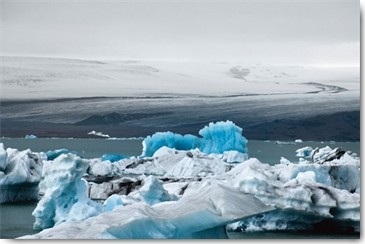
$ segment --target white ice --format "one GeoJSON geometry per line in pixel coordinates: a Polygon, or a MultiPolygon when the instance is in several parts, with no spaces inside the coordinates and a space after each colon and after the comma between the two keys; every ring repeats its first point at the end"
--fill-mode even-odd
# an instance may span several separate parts
{"type": "Polygon", "coordinates": [[[35,153],[32,153],[29,149],[20,151],[16,149],[8,148],[5,151],[3,143],[0,143],[0,186],[1,190],[0,199],[0,203],[5,202],[32,201],[38,200],[38,184],[41,180],[43,162],[41,156],[35,153]]]}

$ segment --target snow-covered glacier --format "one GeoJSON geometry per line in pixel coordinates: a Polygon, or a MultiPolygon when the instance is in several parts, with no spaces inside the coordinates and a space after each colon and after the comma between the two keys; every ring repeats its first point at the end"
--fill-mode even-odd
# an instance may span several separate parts
{"type": "MultiPolygon", "coordinates": [[[[72,153],[64,153],[52,160],[47,160],[47,155],[39,154],[43,159],[42,180],[40,184],[40,190],[42,197],[33,213],[36,220],[34,227],[43,230],[37,234],[21,238],[90,239],[145,238],[225,238],[227,229],[233,231],[285,230],[298,229],[312,229],[329,222],[333,226],[360,231],[360,158],[343,150],[326,147],[313,149],[306,146],[297,150],[298,161],[292,162],[283,158],[275,165],[270,165],[248,156],[247,140],[243,136],[240,128],[229,122],[211,123],[200,132],[201,138],[170,133],[155,134],[144,141],[144,153],[139,157],[122,158],[111,161],[105,158],[83,159],[72,153]]],[[[4,150],[0,155],[0,159],[7,157],[4,150]]]]}

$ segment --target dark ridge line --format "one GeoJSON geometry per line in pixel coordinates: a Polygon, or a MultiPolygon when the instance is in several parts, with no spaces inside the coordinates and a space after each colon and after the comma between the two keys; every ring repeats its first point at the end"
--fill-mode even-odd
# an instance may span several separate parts
{"type": "Polygon", "coordinates": [[[270,96],[291,95],[295,95],[318,94],[323,92],[332,93],[338,93],[348,91],[348,89],[342,87],[329,85],[313,82],[310,82],[301,84],[308,85],[313,85],[320,89],[319,91],[314,91],[299,93],[301,92],[285,93],[261,93],[263,94],[255,93],[234,94],[226,95],[212,95],[190,94],[166,94],[166,95],[158,93],[149,95],[141,96],[102,96],[86,97],[64,98],[59,98],[37,99],[23,99],[19,100],[15,99],[0,99],[0,104],[4,106],[8,105],[30,103],[45,103],[43,102],[52,103],[62,102],[77,101],[89,100],[108,99],[133,99],[137,100],[150,99],[169,99],[192,98],[210,98],[214,99],[225,98],[250,97],[257,96],[270,96]],[[327,87],[330,90],[326,90],[327,87]]]}
{"type": "Polygon", "coordinates": [[[135,96],[137,97],[129,96],[122,96],[118,97],[114,96],[96,96],[94,97],[85,97],[65,98],[59,98],[51,99],[53,98],[47,99],[32,99],[16,100],[8,99],[4,100],[0,100],[0,104],[3,105],[21,104],[32,103],[46,103],[44,102],[51,103],[63,102],[76,101],[89,100],[110,99],[134,99],[138,100],[147,99],[163,99],[170,98],[168,99],[174,98],[178,98],[180,97],[170,96],[135,96]]]}
{"type": "Polygon", "coordinates": [[[301,83],[305,85],[310,85],[314,86],[319,89],[319,91],[315,91],[307,92],[307,94],[316,94],[325,92],[328,93],[338,93],[348,91],[348,89],[338,86],[322,84],[323,83],[312,82],[309,82],[305,83],[301,83]]]}

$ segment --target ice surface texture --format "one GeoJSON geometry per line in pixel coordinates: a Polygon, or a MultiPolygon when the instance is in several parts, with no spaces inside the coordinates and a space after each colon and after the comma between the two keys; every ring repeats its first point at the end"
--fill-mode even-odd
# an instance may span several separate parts
{"type": "MultiPolygon", "coordinates": [[[[253,158],[248,158],[246,145],[247,141],[242,135],[242,130],[229,121],[210,124],[199,131],[201,138],[190,135],[183,136],[168,132],[155,134],[144,141],[143,157],[117,159],[113,162],[99,158],[85,160],[72,153],[59,154],[51,161],[45,161],[44,167],[40,166],[39,172],[43,172],[43,179],[39,187],[44,194],[33,213],[36,219],[35,229],[46,229],[39,233],[25,238],[103,238],[107,239],[120,238],[185,238],[224,237],[224,227],[229,223],[231,228],[238,228],[247,230],[264,229],[272,230],[290,228],[288,222],[295,222],[295,226],[303,226],[313,224],[324,219],[346,222],[348,226],[356,228],[360,222],[360,159],[346,152],[328,147],[314,150],[307,147],[298,150],[299,161],[295,163],[281,157],[280,164],[271,166],[253,158]],[[106,199],[103,206],[88,197],[106,199]],[[292,218],[283,223],[280,219],[293,212],[292,218]],[[93,181],[88,183],[85,179],[93,181]]],[[[31,178],[24,178],[18,164],[11,164],[12,160],[28,167],[36,162],[29,151],[19,152],[14,149],[5,151],[1,144],[0,151],[0,168],[3,175],[0,180],[11,179],[15,182],[31,182],[31,178]],[[14,177],[7,176],[14,171],[14,177]]],[[[35,179],[40,180],[40,174],[35,179]]]]}
{"type": "Polygon", "coordinates": [[[44,195],[33,212],[32,214],[36,220],[34,224],[34,229],[43,229],[51,227],[67,220],[71,221],[82,220],[92,216],[98,215],[102,210],[102,206],[88,198],[87,191],[87,182],[82,177],[89,165],[88,161],[84,160],[73,154],[62,154],[53,161],[40,184],[40,188],[45,190],[44,195]]]}
{"type": "Polygon", "coordinates": [[[143,142],[143,151],[142,156],[150,157],[161,147],[165,146],[179,150],[188,150],[197,148],[202,152],[207,154],[216,153],[222,153],[226,151],[235,150],[242,153],[246,153],[247,151],[246,145],[248,141],[242,134],[242,129],[230,121],[222,122],[210,123],[198,132],[203,137],[201,138],[189,134],[184,136],[170,132],[158,132],[146,138],[143,142]]]}
{"type": "MultiPolygon", "coordinates": [[[[328,219],[335,221],[349,221],[351,227],[359,226],[360,216],[360,161],[346,153],[339,158],[320,164],[305,160],[295,163],[285,161],[272,167],[253,158],[237,163],[226,164],[223,154],[213,154],[207,155],[197,150],[183,151],[162,147],[149,160],[131,159],[124,159],[118,162],[98,161],[93,162],[94,166],[108,162],[108,165],[115,167],[111,171],[115,176],[123,166],[133,165],[136,177],[142,177],[144,184],[139,190],[133,190],[127,195],[112,195],[105,201],[104,210],[94,207],[94,203],[85,196],[86,186],[80,178],[89,162],[68,154],[59,156],[54,162],[61,164],[46,175],[44,184],[51,188],[40,202],[44,206],[36,208],[48,212],[41,216],[43,223],[50,225],[54,223],[55,227],[25,238],[103,238],[107,239],[122,238],[181,238],[222,237],[224,225],[238,221],[231,228],[245,228],[246,230],[295,228],[316,223],[321,220],[328,219]],[[178,182],[162,184],[158,177],[172,177],[178,182]],[[57,174],[70,176],[61,185],[57,179],[57,174]],[[77,208],[64,211],[64,204],[72,202],[77,208]],[[145,176],[147,171],[160,173],[154,176],[145,176]],[[206,174],[208,164],[213,165],[209,174],[206,174]],[[56,198],[52,192],[56,192],[65,198],[56,198]],[[279,221],[284,216],[292,216],[286,221],[279,221]],[[58,213],[58,219],[48,213],[58,213]],[[59,203],[55,204],[53,199],[60,199],[59,203]],[[191,175],[201,176],[199,180],[191,175]],[[56,176],[56,181],[50,180],[56,176]],[[289,222],[295,224],[290,226],[289,222]]],[[[325,154],[329,149],[320,149],[318,154],[325,154]]]]}
{"type": "Polygon", "coordinates": [[[1,190],[0,199],[0,203],[7,202],[30,201],[38,200],[38,184],[41,180],[42,168],[43,165],[42,160],[38,155],[33,153],[29,150],[19,151],[16,149],[9,148],[5,150],[4,145],[0,142],[0,186],[1,190]]]}
{"type": "Polygon", "coordinates": [[[53,228],[45,230],[33,236],[26,236],[23,238],[44,238],[63,239],[67,238],[78,239],[114,239],[118,238],[123,239],[138,238],[200,238],[225,237],[224,229],[226,224],[259,213],[270,211],[274,208],[265,205],[254,197],[246,194],[242,194],[237,190],[231,187],[217,183],[213,183],[202,186],[195,194],[186,194],[179,200],[160,203],[152,206],[142,202],[116,208],[112,211],[103,213],[98,216],[81,221],[71,221],[58,225],[53,228]]]}

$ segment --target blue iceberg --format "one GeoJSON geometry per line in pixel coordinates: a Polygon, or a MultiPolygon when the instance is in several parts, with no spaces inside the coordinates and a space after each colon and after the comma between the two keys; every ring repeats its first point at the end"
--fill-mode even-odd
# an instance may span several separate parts
{"type": "Polygon", "coordinates": [[[238,127],[234,123],[230,121],[225,122],[209,123],[209,125],[200,130],[199,133],[203,138],[200,141],[199,150],[207,154],[215,153],[220,154],[226,151],[230,151],[234,150],[243,153],[247,153],[246,145],[248,141],[242,134],[242,128],[238,127]]]}
{"type": "Polygon", "coordinates": [[[198,147],[199,143],[199,138],[193,135],[188,134],[183,136],[183,135],[172,133],[174,132],[158,132],[150,136],[149,136],[142,142],[143,144],[143,151],[142,156],[146,156],[150,157],[160,148],[164,146],[166,146],[170,148],[174,148],[178,150],[188,150],[193,149],[198,147]]]}
{"type": "Polygon", "coordinates": [[[47,160],[53,160],[59,156],[63,154],[65,154],[69,153],[69,150],[67,149],[59,149],[52,151],[48,151],[46,152],[47,158],[47,160]]]}
{"type": "Polygon", "coordinates": [[[127,156],[116,154],[104,154],[101,156],[101,160],[104,161],[116,162],[122,159],[127,158],[128,158],[127,156]]]}
{"type": "Polygon", "coordinates": [[[201,138],[190,134],[184,135],[177,134],[170,132],[158,132],[146,138],[143,142],[143,149],[142,156],[151,157],[161,147],[165,146],[179,150],[189,150],[197,148],[201,151],[207,154],[213,154],[211,153],[221,154],[226,151],[237,151],[243,153],[247,153],[246,145],[248,141],[242,134],[242,129],[230,121],[222,122],[214,123],[212,122],[199,131],[201,138]]]}

